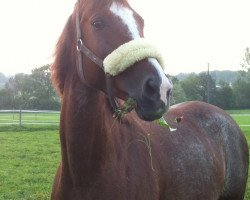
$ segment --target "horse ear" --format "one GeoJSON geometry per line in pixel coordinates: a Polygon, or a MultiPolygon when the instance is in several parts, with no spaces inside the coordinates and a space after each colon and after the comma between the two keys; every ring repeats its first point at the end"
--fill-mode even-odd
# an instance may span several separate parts
{"type": "Polygon", "coordinates": [[[72,42],[75,36],[72,19],[72,16],[70,16],[59,39],[57,43],[56,48],[54,55],[55,58],[53,63],[51,66],[51,77],[53,85],[61,97],[63,94],[64,89],[64,85],[67,73],[69,69],[72,64],[72,58],[74,57],[73,53],[72,42]]]}

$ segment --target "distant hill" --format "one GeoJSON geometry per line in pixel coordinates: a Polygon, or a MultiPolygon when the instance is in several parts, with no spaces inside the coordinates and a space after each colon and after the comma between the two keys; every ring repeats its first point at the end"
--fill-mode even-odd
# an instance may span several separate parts
{"type": "Polygon", "coordinates": [[[2,73],[0,71],[0,89],[4,87],[5,83],[8,81],[8,77],[7,77],[2,73]]]}
{"type": "MultiPolygon", "coordinates": [[[[227,83],[231,84],[236,80],[238,73],[237,71],[223,70],[225,71],[214,70],[216,71],[211,71],[210,74],[212,77],[212,78],[216,80],[216,84],[217,84],[222,81],[227,83]]],[[[189,73],[181,73],[176,76],[180,81],[187,79],[186,78],[191,74],[189,73]]],[[[192,74],[196,74],[198,73],[194,73],[192,74]]]]}

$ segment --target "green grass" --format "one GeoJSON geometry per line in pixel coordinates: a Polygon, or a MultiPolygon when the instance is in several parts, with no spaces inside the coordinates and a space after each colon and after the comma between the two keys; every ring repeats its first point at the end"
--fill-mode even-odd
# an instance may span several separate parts
{"type": "Polygon", "coordinates": [[[232,116],[237,123],[242,127],[247,126],[245,125],[249,125],[250,127],[250,114],[249,116],[237,115],[236,116],[232,115],[232,116]]]}
{"type": "Polygon", "coordinates": [[[45,130],[41,131],[28,131],[23,130],[12,132],[13,131],[0,132],[0,200],[40,200],[49,199],[52,181],[59,162],[59,140],[58,131],[45,130]]]}
{"type": "Polygon", "coordinates": [[[248,142],[248,146],[250,150],[250,127],[243,127],[241,128],[244,133],[245,136],[248,142]]]}
{"type": "MultiPolygon", "coordinates": [[[[231,114],[231,115],[234,119],[240,126],[248,142],[248,147],[250,150],[250,126],[243,126],[246,125],[250,125],[250,110],[229,110],[231,111],[226,111],[231,114]]],[[[250,174],[249,172],[247,186],[244,200],[250,200],[250,174]]]]}
{"type": "Polygon", "coordinates": [[[19,125],[0,125],[0,133],[3,132],[28,132],[45,131],[50,131],[54,130],[58,132],[59,128],[59,124],[53,125],[34,124],[31,124],[27,125],[22,125],[20,128],[19,125]]]}
{"type": "MultiPolygon", "coordinates": [[[[34,125],[26,125],[21,128],[17,125],[10,126],[0,126],[0,200],[45,200],[50,199],[51,188],[53,180],[60,158],[60,150],[58,130],[58,125],[54,126],[34,125]]],[[[249,112],[241,111],[234,111],[233,115],[232,115],[239,125],[250,125],[250,116],[240,116],[237,114],[250,114],[250,109],[249,112]]],[[[241,128],[246,136],[250,149],[250,127],[242,126],[241,128]]],[[[250,176],[248,180],[247,190],[245,196],[245,200],[250,200],[250,176]]]]}
{"type": "Polygon", "coordinates": [[[244,127],[244,125],[250,125],[250,110],[248,109],[244,110],[229,110],[227,111],[241,127],[244,127]]]}
{"type": "MultiPolygon", "coordinates": [[[[248,142],[248,147],[250,150],[250,127],[243,127],[241,128],[245,135],[248,142]]],[[[244,200],[250,200],[250,172],[249,170],[248,179],[247,186],[244,200]]]]}
{"type": "MultiPolygon", "coordinates": [[[[248,147],[250,150],[250,110],[234,110],[231,115],[234,119],[240,126],[248,142],[248,147]],[[249,126],[246,126],[247,125],[249,126]]],[[[248,176],[248,180],[247,187],[245,197],[244,199],[246,200],[250,200],[250,172],[248,176]]]]}

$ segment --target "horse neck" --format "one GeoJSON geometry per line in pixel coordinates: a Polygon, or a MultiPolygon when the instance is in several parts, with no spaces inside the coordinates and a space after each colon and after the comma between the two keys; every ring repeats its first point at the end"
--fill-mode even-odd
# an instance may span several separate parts
{"type": "Polygon", "coordinates": [[[106,158],[110,140],[111,132],[116,132],[115,127],[111,127],[114,120],[108,106],[107,99],[103,93],[87,86],[76,81],[74,77],[72,76],[71,80],[66,80],[67,84],[65,87],[62,103],[62,107],[60,129],[61,138],[62,158],[62,164],[68,172],[74,181],[79,182],[83,176],[85,180],[91,177],[95,172],[95,175],[106,158]]]}

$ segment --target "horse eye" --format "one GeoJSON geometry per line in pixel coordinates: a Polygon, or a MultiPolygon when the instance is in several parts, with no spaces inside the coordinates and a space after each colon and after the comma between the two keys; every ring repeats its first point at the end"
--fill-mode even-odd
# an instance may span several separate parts
{"type": "Polygon", "coordinates": [[[101,20],[97,20],[99,21],[94,21],[92,24],[94,28],[99,29],[103,29],[105,26],[104,22],[101,20]]]}

